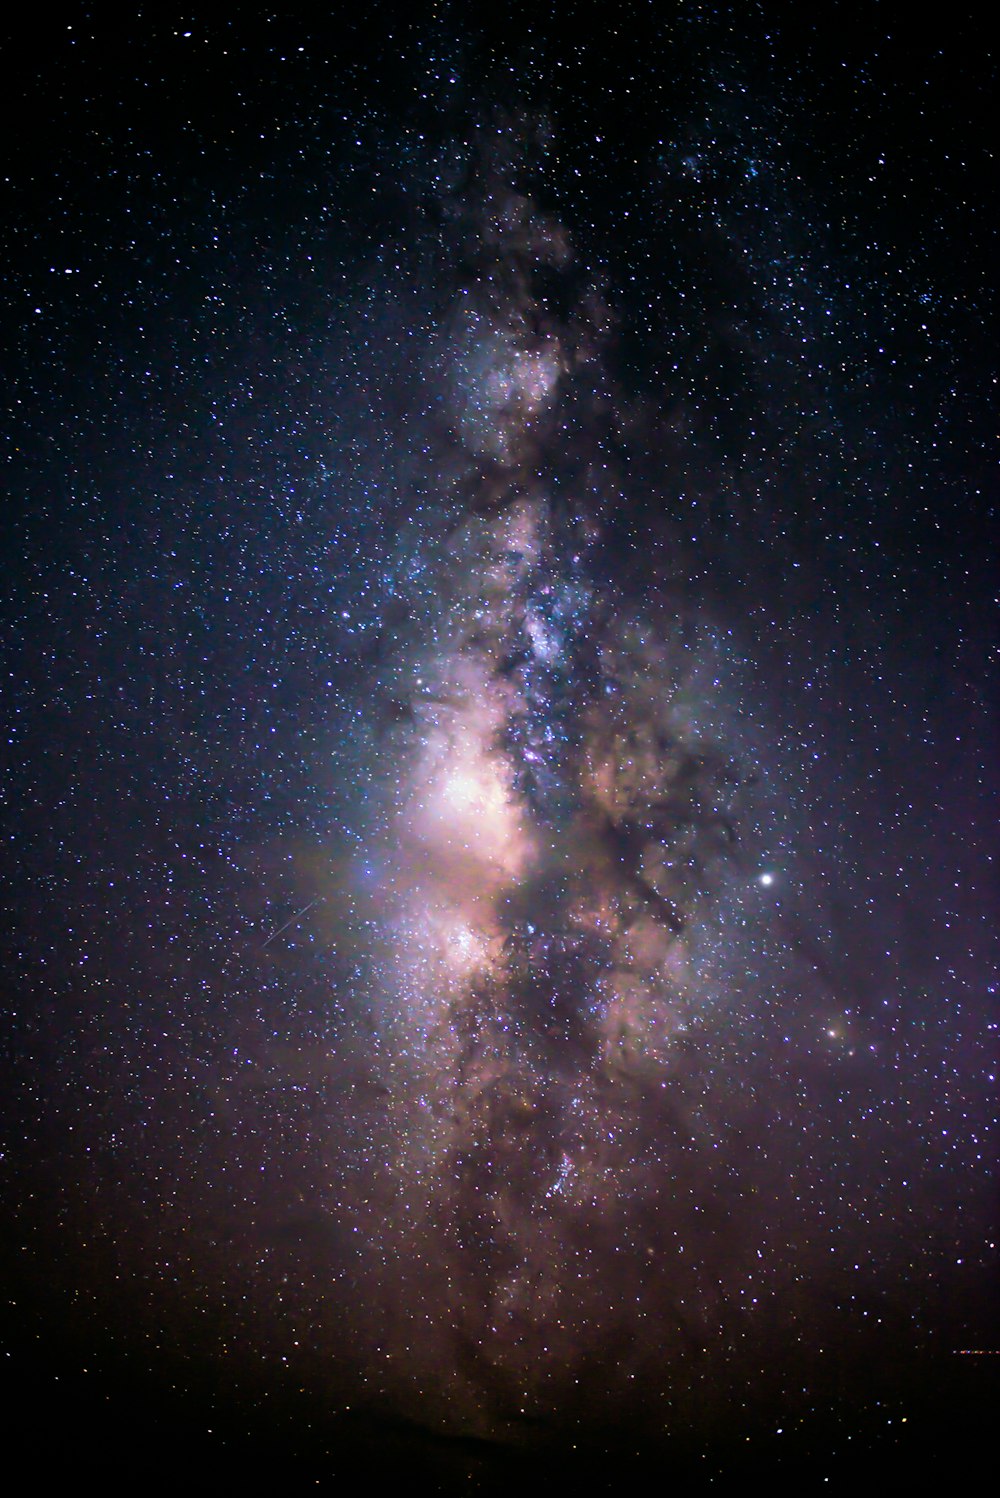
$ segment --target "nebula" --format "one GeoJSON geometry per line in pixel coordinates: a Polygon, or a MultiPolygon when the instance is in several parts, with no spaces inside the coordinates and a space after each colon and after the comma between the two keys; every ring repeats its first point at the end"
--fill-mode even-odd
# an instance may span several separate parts
{"type": "Polygon", "coordinates": [[[633,1350],[606,1379],[612,1405],[650,1361],[662,1372],[702,1337],[719,1309],[695,1244],[713,1242],[711,1274],[731,1257],[720,1237],[711,1141],[694,1101],[706,1040],[732,999],[709,958],[731,887],[746,882],[757,771],[722,733],[721,669],[710,630],[660,571],[670,538],[653,533],[637,587],[635,557],[622,570],[609,539],[616,508],[628,503],[625,396],[610,388],[600,363],[613,321],[575,265],[569,239],[486,156],[461,206],[468,267],[439,352],[450,397],[448,502],[456,506],[440,593],[448,602],[429,642],[393,674],[393,749],[378,862],[396,1059],[387,1085],[397,1096],[392,1168],[401,1192],[380,1235],[397,1238],[390,1260],[419,1243],[422,1262],[378,1294],[399,1296],[409,1380],[421,1389],[442,1356],[453,1371],[447,1397],[418,1397],[415,1414],[494,1434],[573,1400],[583,1370],[603,1366],[607,1347],[627,1335],[633,1350]]]}

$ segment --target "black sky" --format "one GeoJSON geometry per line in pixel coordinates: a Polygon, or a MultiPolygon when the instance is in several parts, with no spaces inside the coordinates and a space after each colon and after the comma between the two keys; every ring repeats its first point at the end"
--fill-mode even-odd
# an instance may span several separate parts
{"type": "Polygon", "coordinates": [[[808,1490],[923,1469],[941,1478],[987,1447],[996,1391],[996,817],[994,64],[984,23],[961,13],[930,24],[877,7],[559,5],[478,15],[459,5],[209,17],[154,9],[115,23],[85,6],[28,18],[4,39],[0,171],[3,500],[3,1055],[0,1094],[4,1324],[12,1403],[36,1469],[133,1484],[136,1457],[166,1480],[279,1480],[293,1489],[361,1471],[403,1477],[428,1491],[486,1491],[594,1472],[609,1484],[672,1473],[683,1492],[753,1474],[808,1490]],[[437,851],[426,874],[411,814],[460,659],[519,686],[522,704],[489,752],[515,764],[518,800],[563,856],[501,911],[511,977],[451,1005],[440,1042],[420,1040],[424,997],[394,933],[412,881],[426,904],[470,876],[437,851]],[[598,1075],[586,953],[567,957],[561,922],[601,884],[684,951],[693,1032],[661,1059],[598,1075]],[[475,611],[481,561],[523,491],[559,518],[519,608],[542,644],[527,666],[475,611]],[[564,799],[628,712],[631,765],[658,734],[666,791],[609,825],[564,799]],[[552,412],[526,418],[482,392],[528,322],[566,361],[552,412]],[[686,906],[674,874],[669,914],[644,841],[655,813],[705,876],[686,906]],[[492,1069],[508,1009],[527,1037],[482,1109],[469,1098],[492,1069]],[[484,1332],[507,1293],[522,1320],[497,1351],[484,1332]],[[490,246],[489,197],[531,207],[490,246]],[[572,1328],[539,1374],[556,1302],[572,1328]],[[530,1006],[548,983],[565,1007],[547,1028],[530,1006]],[[586,1206],[564,1195],[591,1170],[586,1206]]]}

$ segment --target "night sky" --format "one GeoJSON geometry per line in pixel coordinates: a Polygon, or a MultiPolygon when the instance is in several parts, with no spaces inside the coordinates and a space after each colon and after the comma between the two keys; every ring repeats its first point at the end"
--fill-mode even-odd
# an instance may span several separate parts
{"type": "Polygon", "coordinates": [[[1000,1359],[997,1282],[996,579],[995,75],[985,23],[863,6],[623,4],[232,9],[232,21],[157,6],[118,22],[85,5],[25,17],[4,37],[0,182],[3,472],[0,1179],[0,1335],[10,1439],[39,1480],[95,1479],[112,1491],[391,1480],[419,1493],[612,1490],[723,1492],[752,1477],[776,1491],[853,1491],[862,1479],[955,1479],[993,1449],[1000,1359]]]}

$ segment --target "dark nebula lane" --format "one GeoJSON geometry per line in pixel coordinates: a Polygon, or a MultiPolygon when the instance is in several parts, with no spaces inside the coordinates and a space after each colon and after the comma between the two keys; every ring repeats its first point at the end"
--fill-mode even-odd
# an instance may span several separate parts
{"type": "Polygon", "coordinates": [[[0,1138],[6,1399],[20,1429],[53,1431],[52,1477],[133,1487],[136,1452],[175,1483],[404,1478],[419,1493],[658,1481],[695,1493],[756,1477],[795,1492],[953,1471],[985,1450],[997,1391],[995,681],[986,289],[995,263],[996,200],[982,142],[990,69],[969,25],[941,44],[878,19],[628,5],[611,15],[569,5],[472,23],[453,7],[374,8],[369,18],[133,19],[115,36],[81,10],[65,34],[10,46],[7,67],[18,127],[4,146],[5,466],[3,1002],[0,1138]]]}

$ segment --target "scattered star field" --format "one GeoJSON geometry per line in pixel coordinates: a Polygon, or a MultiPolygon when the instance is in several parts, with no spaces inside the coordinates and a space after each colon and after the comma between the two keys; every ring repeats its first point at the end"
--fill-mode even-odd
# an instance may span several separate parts
{"type": "Polygon", "coordinates": [[[997,1390],[997,1146],[995,360],[996,185],[987,124],[995,77],[984,34],[960,17],[944,39],[841,4],[814,21],[783,5],[565,5],[480,17],[457,3],[344,14],[140,15],[115,29],[80,6],[7,39],[0,309],[3,322],[3,1056],[0,1087],[3,1349],[18,1424],[53,1432],[52,1474],[132,1487],[137,1454],[169,1483],[268,1480],[296,1492],[363,1475],[443,1494],[648,1480],[705,1493],[751,1477],[797,1493],[922,1472],[942,1478],[986,1450],[997,1390]]]}

